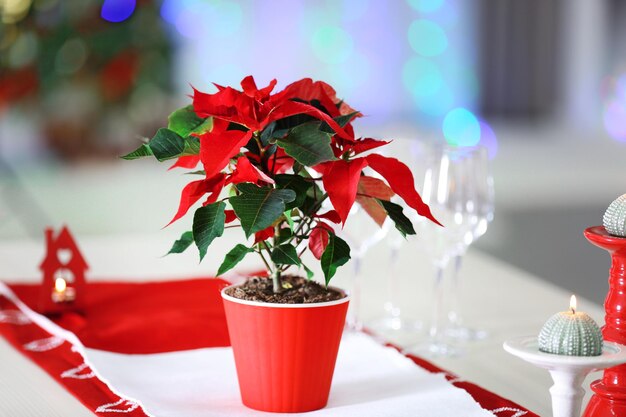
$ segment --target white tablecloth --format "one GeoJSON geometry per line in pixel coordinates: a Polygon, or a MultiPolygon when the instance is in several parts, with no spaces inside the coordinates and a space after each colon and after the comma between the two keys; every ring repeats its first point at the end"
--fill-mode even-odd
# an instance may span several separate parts
{"type": "MultiPolygon", "coordinates": [[[[436,364],[511,400],[519,403],[540,415],[550,415],[550,400],[548,389],[552,383],[547,373],[510,356],[501,347],[503,340],[516,336],[536,333],[550,315],[567,307],[570,294],[531,275],[475,251],[470,251],[464,264],[462,305],[467,323],[478,324],[490,332],[489,339],[463,346],[465,354],[458,358],[434,359],[436,364]]],[[[88,274],[89,280],[110,280],[115,278],[128,280],[171,279],[176,277],[207,276],[214,270],[222,255],[232,247],[235,242],[221,241],[214,248],[215,253],[199,265],[194,251],[177,256],[159,257],[168,250],[177,232],[166,230],[150,235],[83,238],[79,241],[91,269],[88,274]]],[[[10,417],[40,416],[43,409],[50,416],[60,415],[83,416],[78,410],[81,405],[35,366],[0,339],[1,375],[9,370],[20,375],[19,379],[0,392],[5,397],[28,399],[29,406],[40,412],[28,414],[27,408],[15,408],[10,417]]],[[[432,275],[428,262],[412,241],[401,251],[399,272],[402,289],[399,293],[398,301],[407,317],[429,318],[432,275]]],[[[39,278],[37,266],[43,255],[42,242],[25,241],[0,243],[0,278],[36,282],[39,278]]],[[[386,279],[389,268],[387,259],[388,253],[383,243],[364,260],[363,318],[368,319],[381,314],[386,295],[386,279]]],[[[579,307],[601,323],[603,318],[602,308],[579,298],[579,307]]],[[[339,273],[334,285],[348,287],[351,270],[348,264],[339,273]]],[[[417,338],[395,338],[401,344],[415,342],[417,338]]],[[[597,279],[606,279],[606,271],[599,271],[597,279]]],[[[598,378],[596,374],[589,377],[588,381],[598,378]]],[[[253,267],[254,262],[243,265],[253,267]]]]}

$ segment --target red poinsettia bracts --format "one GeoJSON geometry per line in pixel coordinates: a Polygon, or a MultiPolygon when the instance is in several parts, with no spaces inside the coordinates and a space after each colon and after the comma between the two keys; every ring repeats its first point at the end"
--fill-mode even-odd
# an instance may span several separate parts
{"type": "Polygon", "coordinates": [[[350,160],[341,160],[328,162],[323,165],[323,184],[331,202],[344,225],[351,208],[355,201],[357,193],[357,186],[363,170],[367,165],[366,159],[361,158],[350,160]]]}
{"type": "Polygon", "coordinates": [[[243,79],[241,84],[244,91],[239,91],[229,87],[218,86],[218,92],[211,94],[206,94],[194,89],[193,106],[197,115],[202,118],[211,117],[238,124],[246,127],[252,131],[261,131],[268,125],[276,120],[299,114],[306,114],[316,117],[325,122],[339,135],[345,139],[350,140],[351,136],[333,120],[331,116],[309,104],[293,100],[300,98],[293,94],[299,90],[297,86],[292,85],[279,94],[272,96],[270,94],[276,83],[275,79],[269,85],[261,90],[257,89],[256,84],[251,75],[243,79]]]}
{"type": "Polygon", "coordinates": [[[206,177],[210,178],[225,168],[229,163],[232,158],[240,152],[241,148],[245,146],[251,138],[253,131],[227,130],[228,123],[221,119],[216,119],[214,123],[213,129],[200,137],[200,159],[204,167],[206,177]]]}
{"type": "Polygon", "coordinates": [[[176,110],[168,119],[168,127],[160,129],[150,141],[124,157],[130,159],[152,155],[160,161],[176,159],[172,168],[203,169],[192,173],[204,175],[202,179],[193,181],[183,188],[178,209],[170,224],[184,216],[192,206],[201,201],[202,205],[194,213],[192,230],[182,235],[169,252],[179,253],[195,242],[202,258],[213,240],[223,234],[225,228],[241,227],[250,243],[237,245],[228,253],[218,271],[219,275],[231,269],[249,253],[256,252],[262,257],[274,282],[274,291],[281,291],[280,276],[289,266],[302,267],[310,277],[312,271],[301,262],[303,248],[308,248],[319,261],[327,283],[335,273],[350,257],[350,249],[329,223],[344,226],[356,201],[380,227],[389,217],[403,235],[416,233],[410,221],[403,212],[404,208],[391,200],[394,195],[419,214],[438,223],[415,189],[414,180],[409,168],[397,159],[380,155],[374,151],[390,142],[371,138],[356,138],[352,123],[360,114],[338,98],[334,89],[324,82],[304,79],[291,84],[275,94],[276,79],[261,89],[250,75],[241,81],[241,90],[216,84],[217,92],[208,94],[194,89],[192,105],[176,110]],[[332,205],[332,209],[321,209],[326,198],[332,205]],[[375,171],[382,179],[367,174],[375,171]],[[222,192],[225,187],[230,187],[230,193],[222,192]]]}
{"type": "Polygon", "coordinates": [[[382,226],[387,217],[387,213],[383,207],[379,204],[377,200],[390,201],[395,194],[391,188],[383,181],[377,178],[364,175],[360,177],[357,192],[356,200],[360,205],[379,226],[382,226]]]}
{"type": "Polygon", "coordinates": [[[329,233],[332,233],[333,231],[332,227],[327,224],[323,222],[319,222],[315,228],[313,228],[309,237],[309,242],[308,246],[314,256],[319,260],[321,258],[329,243],[329,233]]]}
{"type": "Polygon", "coordinates": [[[196,168],[200,160],[199,155],[190,155],[186,156],[180,156],[177,160],[169,169],[178,168],[183,168],[192,169],[196,168]]]}
{"type": "Polygon", "coordinates": [[[215,202],[224,186],[225,182],[225,175],[221,173],[209,179],[198,180],[190,183],[185,186],[182,192],[178,210],[174,217],[168,224],[168,226],[185,215],[191,206],[208,193],[209,195],[204,205],[215,202]]]}
{"type": "Polygon", "coordinates": [[[372,154],[365,157],[370,167],[386,179],[392,190],[403,199],[408,206],[413,208],[421,215],[441,226],[440,222],[434,218],[428,205],[424,203],[414,186],[414,178],[410,170],[405,164],[394,158],[385,157],[377,154],[372,154]]]}
{"type": "Polygon", "coordinates": [[[386,141],[369,138],[363,138],[350,145],[347,150],[354,155],[358,155],[367,151],[372,150],[379,147],[384,146],[390,143],[389,141],[386,141]]]}
{"type": "Polygon", "coordinates": [[[235,169],[228,179],[228,183],[236,184],[245,182],[258,183],[263,182],[269,184],[275,184],[275,181],[250,162],[249,158],[242,156],[237,159],[235,166],[235,169]]]}

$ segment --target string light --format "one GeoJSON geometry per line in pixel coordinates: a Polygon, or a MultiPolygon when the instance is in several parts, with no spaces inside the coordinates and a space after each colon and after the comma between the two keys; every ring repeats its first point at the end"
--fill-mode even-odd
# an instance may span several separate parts
{"type": "Polygon", "coordinates": [[[121,22],[127,20],[133,13],[135,9],[136,5],[136,0],[104,0],[101,10],[101,17],[105,20],[115,23],[121,22]]]}
{"type": "Polygon", "coordinates": [[[429,13],[437,11],[443,4],[445,0],[408,0],[408,4],[414,9],[419,12],[424,13],[429,13]]]}
{"type": "Polygon", "coordinates": [[[344,29],[334,26],[322,26],[316,30],[312,37],[311,44],[315,55],[322,61],[331,64],[339,64],[346,61],[350,56],[354,47],[354,43],[352,37],[344,29]]]}
{"type": "Polygon", "coordinates": [[[487,149],[489,159],[493,160],[496,156],[498,151],[498,142],[495,133],[489,124],[481,120],[480,125],[480,139],[479,144],[487,149]]]}
{"type": "Polygon", "coordinates": [[[32,0],[0,0],[0,14],[2,22],[6,24],[16,23],[22,20],[27,15],[30,8],[32,4],[32,0]]]}
{"type": "Polygon", "coordinates": [[[446,115],[443,122],[443,131],[445,139],[449,144],[459,146],[474,146],[479,143],[481,136],[481,131],[479,122],[475,115],[470,111],[464,108],[455,108],[446,115]]]}
{"type": "Polygon", "coordinates": [[[436,23],[430,20],[419,19],[412,22],[408,31],[408,37],[410,45],[415,52],[426,57],[432,57],[442,54],[448,46],[448,39],[446,34],[442,28],[436,23]]]}

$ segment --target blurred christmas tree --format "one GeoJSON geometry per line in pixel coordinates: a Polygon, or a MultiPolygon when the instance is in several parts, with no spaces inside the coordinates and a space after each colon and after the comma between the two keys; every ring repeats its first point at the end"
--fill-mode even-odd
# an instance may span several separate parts
{"type": "Polygon", "coordinates": [[[0,0],[0,113],[9,108],[27,112],[41,127],[42,137],[57,155],[70,159],[91,155],[116,153],[121,143],[139,131],[150,131],[151,127],[160,125],[170,106],[172,46],[159,13],[160,0],[0,0]]]}

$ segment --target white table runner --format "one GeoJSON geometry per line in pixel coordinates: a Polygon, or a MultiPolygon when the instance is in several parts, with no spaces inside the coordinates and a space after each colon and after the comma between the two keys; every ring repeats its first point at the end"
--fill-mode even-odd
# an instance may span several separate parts
{"type": "MultiPolygon", "coordinates": [[[[408,416],[431,417],[488,417],[494,415],[481,408],[467,392],[448,383],[443,374],[433,374],[417,366],[410,360],[391,348],[382,346],[365,334],[349,334],[344,336],[340,350],[329,403],[325,409],[303,414],[289,414],[316,417],[352,416],[365,417],[391,417],[408,416]]],[[[240,401],[233,356],[230,348],[211,348],[169,353],[144,355],[127,355],[87,349],[86,354],[90,362],[106,380],[120,392],[141,402],[145,411],[156,417],[276,416],[276,414],[253,411],[243,406],[240,401]]]]}

